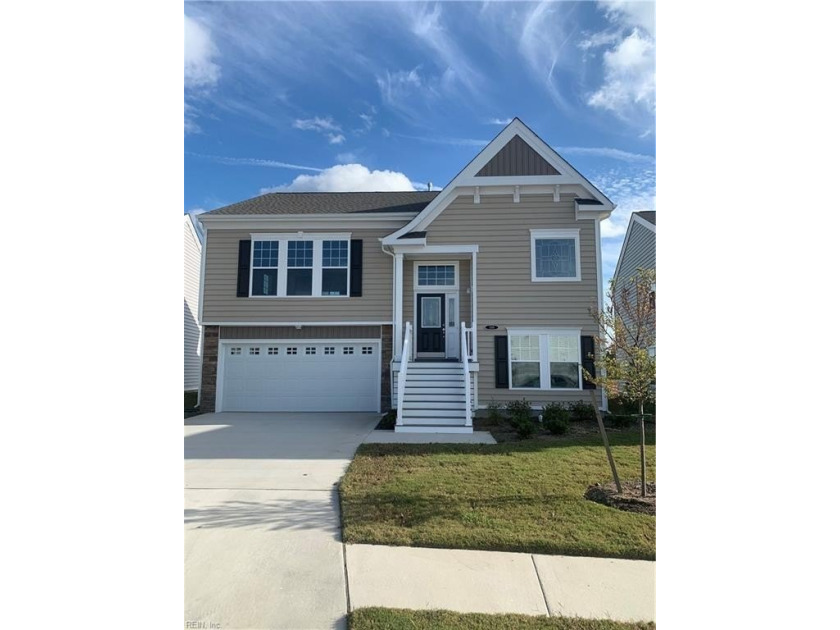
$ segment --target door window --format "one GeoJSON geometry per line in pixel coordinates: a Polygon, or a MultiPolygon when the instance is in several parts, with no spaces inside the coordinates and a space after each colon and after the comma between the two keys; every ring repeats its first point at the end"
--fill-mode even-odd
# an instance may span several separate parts
{"type": "Polygon", "coordinates": [[[441,328],[441,297],[421,297],[421,327],[426,328],[441,328]]]}

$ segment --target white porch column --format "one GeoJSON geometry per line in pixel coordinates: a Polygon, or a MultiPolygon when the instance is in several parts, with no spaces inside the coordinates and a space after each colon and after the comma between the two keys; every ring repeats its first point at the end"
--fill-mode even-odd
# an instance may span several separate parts
{"type": "Polygon", "coordinates": [[[401,360],[404,330],[403,329],[403,264],[404,254],[397,252],[394,256],[394,286],[393,333],[394,357],[401,360]]]}
{"type": "MultiPolygon", "coordinates": [[[[477,283],[476,279],[477,269],[477,252],[472,252],[471,257],[471,316],[472,320],[471,325],[475,329],[477,337],[477,283]]],[[[477,344],[477,338],[472,341],[477,344]]]]}

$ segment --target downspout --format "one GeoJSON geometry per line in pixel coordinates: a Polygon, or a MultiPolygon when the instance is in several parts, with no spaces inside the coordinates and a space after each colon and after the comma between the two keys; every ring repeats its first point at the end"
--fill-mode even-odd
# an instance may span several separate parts
{"type": "Polygon", "coordinates": [[[384,243],[382,243],[383,239],[380,238],[381,248],[384,253],[392,257],[392,289],[391,293],[392,303],[392,351],[391,349],[392,358],[389,364],[390,366],[393,362],[395,354],[394,349],[398,339],[397,334],[396,326],[394,322],[395,310],[396,278],[395,261],[395,254],[387,249],[384,243]]]}

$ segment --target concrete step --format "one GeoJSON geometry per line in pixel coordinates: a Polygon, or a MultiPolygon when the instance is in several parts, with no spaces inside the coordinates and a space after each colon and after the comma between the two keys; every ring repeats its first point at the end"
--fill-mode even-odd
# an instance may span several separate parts
{"type": "Polygon", "coordinates": [[[441,426],[465,426],[465,418],[451,416],[447,417],[441,416],[415,416],[409,417],[404,414],[403,418],[404,422],[403,426],[426,426],[430,425],[441,426]]]}
{"type": "Polygon", "coordinates": [[[395,433],[473,433],[473,426],[457,425],[446,425],[432,424],[430,425],[404,425],[395,427],[395,433]]]}

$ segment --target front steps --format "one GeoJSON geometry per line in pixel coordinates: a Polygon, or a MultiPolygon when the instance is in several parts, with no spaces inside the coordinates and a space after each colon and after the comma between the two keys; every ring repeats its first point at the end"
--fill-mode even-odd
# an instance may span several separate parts
{"type": "Polygon", "coordinates": [[[466,425],[466,406],[463,369],[460,363],[444,362],[409,362],[407,366],[405,390],[402,414],[404,423],[395,427],[395,432],[449,432],[468,433],[472,432],[472,427],[466,425]]]}

